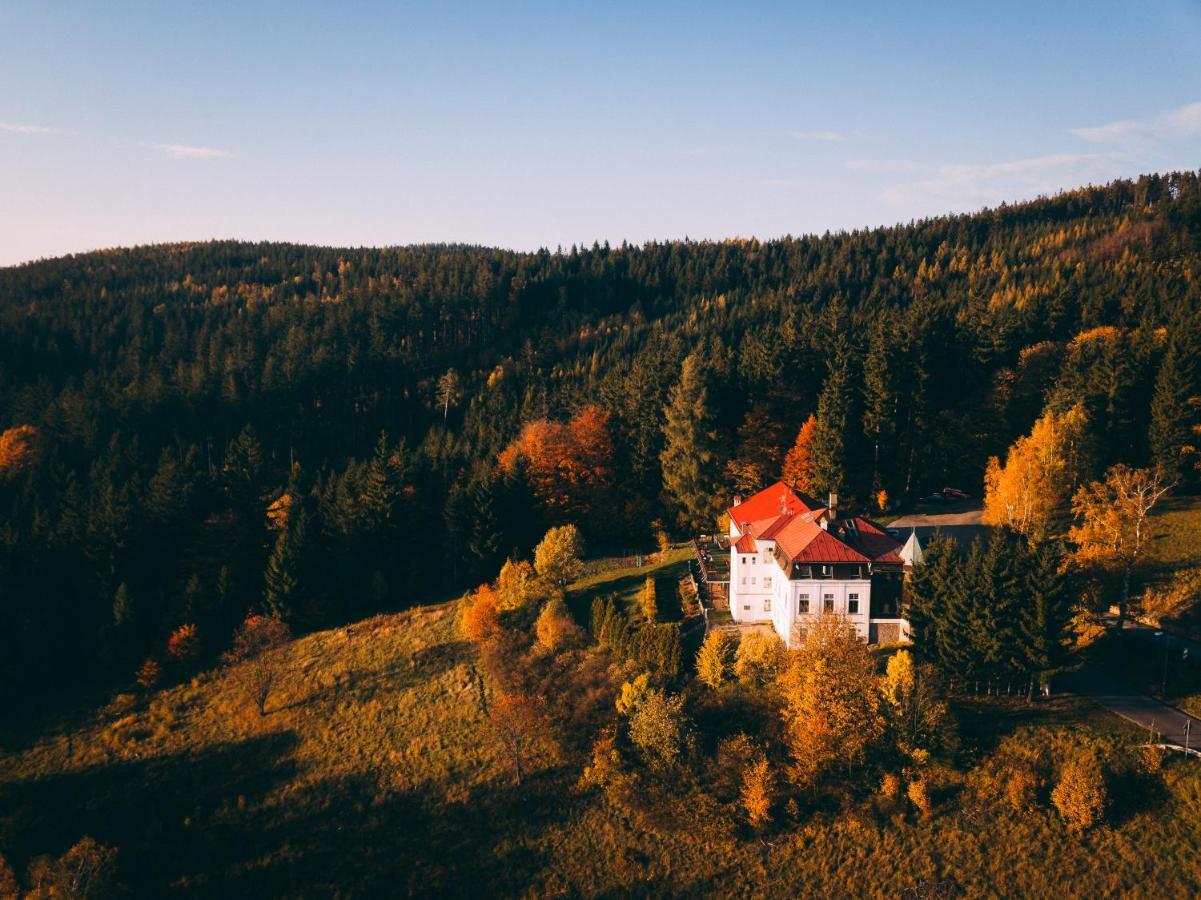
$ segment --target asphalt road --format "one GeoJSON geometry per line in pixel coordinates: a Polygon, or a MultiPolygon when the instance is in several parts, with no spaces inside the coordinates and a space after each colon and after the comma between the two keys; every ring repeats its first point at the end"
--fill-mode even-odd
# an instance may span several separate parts
{"type": "Polygon", "coordinates": [[[935,532],[954,539],[964,547],[987,536],[990,527],[981,523],[982,509],[977,508],[967,509],[953,507],[940,512],[916,513],[903,516],[889,523],[888,527],[900,530],[899,539],[903,541],[907,537],[910,529],[915,529],[919,539],[924,543],[935,532]]]}
{"type": "Polygon", "coordinates": [[[1159,733],[1163,742],[1183,746],[1196,749],[1201,742],[1201,722],[1172,707],[1140,693],[1112,678],[1098,668],[1089,668],[1064,675],[1061,682],[1063,688],[1092,700],[1104,708],[1149,731],[1153,730],[1159,733]]]}

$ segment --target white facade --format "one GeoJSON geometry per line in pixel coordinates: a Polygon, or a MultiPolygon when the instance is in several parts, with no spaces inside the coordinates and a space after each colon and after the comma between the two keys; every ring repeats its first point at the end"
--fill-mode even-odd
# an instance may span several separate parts
{"type": "MultiPolygon", "coordinates": [[[[749,530],[745,535],[731,518],[729,531],[730,561],[729,601],[732,618],[739,624],[770,623],[779,636],[793,647],[802,636],[805,621],[827,615],[838,615],[846,618],[863,640],[874,643],[878,640],[906,640],[908,636],[907,622],[898,617],[872,619],[872,563],[801,564],[794,570],[813,577],[790,578],[777,559],[777,545],[774,540],[757,538],[749,530]]],[[[785,563],[792,569],[792,564],[785,558],[785,563]]]]}

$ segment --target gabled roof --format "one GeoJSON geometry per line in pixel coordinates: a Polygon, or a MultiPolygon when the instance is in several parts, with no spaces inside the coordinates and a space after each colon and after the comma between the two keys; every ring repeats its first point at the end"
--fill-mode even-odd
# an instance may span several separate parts
{"type": "Polygon", "coordinates": [[[780,516],[792,513],[812,512],[812,508],[781,480],[728,509],[731,521],[740,533],[745,533],[748,526],[754,529],[755,533],[765,537],[765,532],[780,516]]]}
{"type": "Polygon", "coordinates": [[[734,545],[735,549],[740,553],[749,553],[758,551],[756,541],[752,532],[749,530],[742,535],[734,545]]]}
{"type": "Polygon", "coordinates": [[[886,532],[882,526],[862,516],[855,516],[848,519],[840,521],[837,526],[839,538],[849,545],[869,558],[874,562],[883,563],[901,564],[903,560],[899,553],[902,545],[886,532]]]}
{"type": "Polygon", "coordinates": [[[866,563],[870,560],[826,530],[810,516],[802,514],[790,516],[777,530],[776,539],[781,551],[794,562],[815,563],[866,563]]]}

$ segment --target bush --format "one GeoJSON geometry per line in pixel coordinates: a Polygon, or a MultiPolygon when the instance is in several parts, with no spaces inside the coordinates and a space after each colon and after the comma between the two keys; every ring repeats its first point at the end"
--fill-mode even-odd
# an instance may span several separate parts
{"type": "Polygon", "coordinates": [[[199,655],[201,650],[198,630],[194,624],[184,624],[175,630],[169,638],[166,650],[167,656],[177,664],[184,665],[196,659],[199,655]]]}
{"type": "Polygon", "coordinates": [[[643,753],[649,763],[656,767],[667,767],[674,763],[679,755],[685,734],[685,725],[682,711],[684,701],[682,696],[670,696],[658,689],[650,689],[631,717],[629,727],[630,739],[643,753]]]}
{"type": "Polygon", "coordinates": [[[1102,819],[1107,799],[1106,787],[1100,763],[1094,753],[1080,752],[1075,754],[1062,765],[1058,782],[1051,794],[1053,803],[1072,831],[1081,832],[1099,823],[1102,819]]]}
{"type": "Polygon", "coordinates": [[[572,618],[562,597],[555,596],[546,604],[536,620],[535,631],[538,644],[541,648],[549,652],[556,652],[576,642],[581,631],[572,618]]]}
{"type": "Polygon", "coordinates": [[[774,778],[765,755],[761,753],[753,761],[744,768],[742,778],[741,797],[749,825],[757,829],[771,821],[770,811],[774,786],[774,778]]]}
{"type": "Polygon", "coordinates": [[[909,782],[907,793],[909,801],[927,818],[933,814],[933,806],[928,783],[924,778],[919,778],[909,782]]]}
{"type": "Polygon", "coordinates": [[[1025,813],[1034,809],[1037,804],[1039,784],[1039,779],[1036,773],[1030,765],[1016,764],[1007,771],[1003,789],[1006,801],[1016,813],[1025,813]]]}
{"type": "Polygon", "coordinates": [[[460,626],[462,633],[467,640],[474,644],[482,643],[492,636],[499,628],[499,624],[496,595],[488,585],[481,585],[473,596],[463,601],[460,617],[460,626]]]}
{"type": "Polygon", "coordinates": [[[138,669],[136,676],[136,682],[144,691],[149,691],[156,687],[161,680],[163,672],[161,664],[156,660],[152,658],[147,658],[138,669]]]}
{"type": "Polygon", "coordinates": [[[735,642],[729,635],[722,631],[713,631],[708,634],[698,653],[696,662],[697,676],[703,683],[715,690],[719,689],[728,681],[732,671],[735,655],[735,642]]]}

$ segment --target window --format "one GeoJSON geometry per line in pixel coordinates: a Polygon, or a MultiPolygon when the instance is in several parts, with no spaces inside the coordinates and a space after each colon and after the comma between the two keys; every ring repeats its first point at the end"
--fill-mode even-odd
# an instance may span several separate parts
{"type": "Polygon", "coordinates": [[[772,587],[772,576],[765,576],[763,580],[763,587],[772,587]]]}
{"type": "Polygon", "coordinates": [[[741,580],[741,584],[746,586],[747,582],[747,577],[742,575],[741,580]]]}
{"type": "Polygon", "coordinates": [[[823,594],[823,611],[826,613],[832,613],[834,610],[834,594],[823,594]]]}
{"type": "Polygon", "coordinates": [[[741,563],[746,566],[747,560],[747,559],[744,555],[742,558],[741,556],[741,563]]]}
{"type": "Polygon", "coordinates": [[[807,615],[810,610],[809,594],[800,594],[798,598],[798,614],[803,615],[807,615]]]}
{"type": "Polygon", "coordinates": [[[753,585],[757,584],[756,583],[756,576],[751,576],[750,579],[750,583],[753,585]]]}
{"type": "Polygon", "coordinates": [[[826,564],[822,564],[820,569],[822,577],[829,577],[831,573],[831,566],[826,564]]]}
{"type": "Polygon", "coordinates": [[[857,614],[859,611],[859,599],[857,593],[850,593],[848,596],[848,614],[857,614]]]}
{"type": "Polygon", "coordinates": [[[749,611],[750,609],[750,605],[748,604],[744,604],[743,607],[744,611],[749,611]]]}
{"type": "Polygon", "coordinates": [[[766,597],[763,604],[763,608],[765,612],[770,612],[771,608],[771,599],[766,597]]]}
{"type": "Polygon", "coordinates": [[[757,557],[753,556],[751,558],[751,564],[753,565],[757,564],[757,557]]]}

